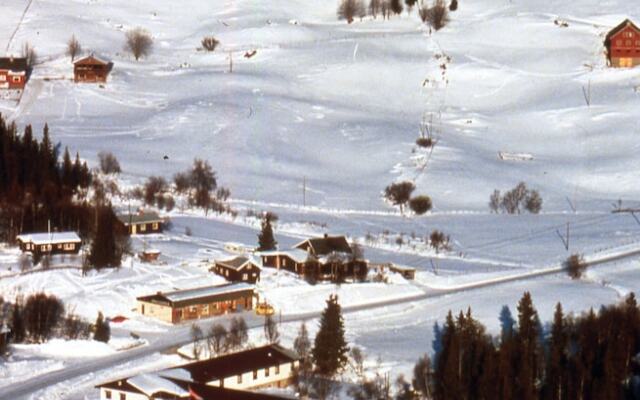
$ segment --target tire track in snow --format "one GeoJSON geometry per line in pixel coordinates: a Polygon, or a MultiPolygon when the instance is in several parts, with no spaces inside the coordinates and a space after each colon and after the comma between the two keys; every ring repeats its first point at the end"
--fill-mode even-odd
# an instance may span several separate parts
{"type": "Polygon", "coordinates": [[[11,35],[7,44],[5,51],[5,53],[8,53],[12,43],[24,20],[29,9],[34,1],[35,0],[29,0],[25,8],[15,29],[11,35]]]}

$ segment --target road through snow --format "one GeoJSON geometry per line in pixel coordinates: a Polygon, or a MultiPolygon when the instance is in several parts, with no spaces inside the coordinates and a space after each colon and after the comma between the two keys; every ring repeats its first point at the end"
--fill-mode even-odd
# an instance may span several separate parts
{"type": "MultiPolygon", "coordinates": [[[[146,346],[99,359],[73,365],[69,367],[32,378],[7,388],[3,388],[0,394],[0,400],[10,400],[27,398],[33,393],[59,383],[87,374],[114,367],[122,363],[174,348],[182,346],[191,342],[189,325],[179,327],[172,331],[170,335],[165,335],[146,346]]],[[[481,288],[530,279],[547,275],[562,273],[564,269],[563,265],[547,268],[466,284],[444,289],[437,289],[419,284],[424,293],[417,295],[406,296],[388,300],[375,301],[343,307],[343,313],[353,313],[372,309],[413,302],[481,288]]],[[[589,259],[586,263],[591,266],[612,262],[635,256],[640,254],[640,248],[630,248],[622,251],[595,258],[589,259]]],[[[283,315],[281,318],[282,322],[292,322],[303,321],[319,317],[321,311],[304,313],[283,315]]],[[[250,329],[262,326],[263,320],[251,312],[242,313],[250,329]]],[[[204,321],[199,321],[205,333],[213,323],[228,322],[233,315],[227,315],[204,321]]]]}

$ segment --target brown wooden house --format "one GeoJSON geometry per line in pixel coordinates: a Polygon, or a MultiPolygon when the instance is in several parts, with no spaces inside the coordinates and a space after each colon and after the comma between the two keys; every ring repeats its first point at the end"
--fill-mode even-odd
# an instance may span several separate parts
{"type": "Polygon", "coordinates": [[[627,19],[621,23],[610,31],[606,36],[605,43],[609,65],[613,67],[634,67],[640,64],[640,29],[631,20],[627,19]]]}
{"type": "Polygon", "coordinates": [[[319,257],[326,256],[332,253],[352,254],[351,248],[345,236],[328,236],[326,233],[323,237],[307,239],[295,245],[294,247],[305,251],[315,257],[319,257]]]}
{"type": "Polygon", "coordinates": [[[111,63],[98,58],[91,54],[90,56],[79,59],[74,62],[74,82],[98,83],[102,83],[106,82],[109,73],[111,69],[111,63]]]}
{"type": "Polygon", "coordinates": [[[81,238],[74,232],[54,232],[50,233],[37,233],[18,235],[16,238],[22,251],[40,255],[69,254],[76,254],[80,251],[81,245],[81,238]]]}
{"type": "Polygon", "coordinates": [[[254,283],[260,280],[261,267],[253,260],[243,256],[239,256],[226,260],[216,261],[214,266],[209,270],[223,277],[227,280],[233,282],[245,282],[254,283]]]}
{"type": "Polygon", "coordinates": [[[142,210],[135,214],[118,214],[117,217],[120,222],[127,230],[130,235],[144,234],[161,233],[165,223],[165,219],[161,217],[155,212],[142,210]]]}
{"type": "Polygon", "coordinates": [[[4,89],[7,90],[23,90],[26,84],[28,76],[28,67],[26,58],[2,57],[0,59],[0,90],[4,89]]]}
{"type": "Polygon", "coordinates": [[[287,251],[282,251],[278,250],[261,252],[259,253],[263,266],[279,269],[283,269],[300,275],[304,275],[306,266],[310,263],[316,263],[316,261],[313,257],[309,257],[309,255],[306,251],[298,249],[292,249],[287,251]]]}
{"type": "Polygon", "coordinates": [[[166,322],[176,323],[210,317],[240,310],[253,310],[254,286],[246,283],[229,283],[227,284],[168,292],[159,292],[154,295],[137,297],[137,309],[142,315],[154,317],[166,322]]]}

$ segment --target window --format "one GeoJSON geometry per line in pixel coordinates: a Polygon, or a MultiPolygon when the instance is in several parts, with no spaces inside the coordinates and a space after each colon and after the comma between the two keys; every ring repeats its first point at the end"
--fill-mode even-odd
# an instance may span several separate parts
{"type": "Polygon", "coordinates": [[[152,229],[155,230],[157,230],[159,227],[158,223],[156,222],[155,221],[152,225],[152,229]]]}
{"type": "Polygon", "coordinates": [[[20,82],[20,77],[13,77],[12,79],[14,83],[16,83],[20,82]]]}
{"type": "Polygon", "coordinates": [[[147,227],[146,228],[146,224],[141,224],[140,227],[140,231],[142,232],[146,231],[147,227]]]}
{"type": "Polygon", "coordinates": [[[66,243],[63,245],[63,249],[66,250],[74,250],[75,248],[75,244],[71,243],[66,243]]]}
{"type": "Polygon", "coordinates": [[[202,307],[202,313],[204,314],[208,314],[209,312],[209,305],[207,304],[202,307]]]}
{"type": "Polygon", "coordinates": [[[105,398],[107,399],[111,399],[112,397],[111,391],[109,390],[105,390],[105,398]]]}
{"type": "Polygon", "coordinates": [[[622,44],[622,40],[618,39],[617,41],[616,39],[616,44],[617,46],[621,46],[622,44]]]}
{"type": "Polygon", "coordinates": [[[191,306],[190,309],[191,312],[197,312],[197,306],[191,306]]]}
{"type": "Polygon", "coordinates": [[[268,367],[266,368],[265,369],[265,377],[269,377],[270,373],[270,368],[268,367]]]}
{"type": "Polygon", "coordinates": [[[126,400],[126,394],[124,393],[120,393],[120,397],[119,395],[120,400],[126,400]]]}
{"type": "Polygon", "coordinates": [[[242,374],[241,374],[237,376],[237,384],[242,384],[242,374]]]}
{"type": "Polygon", "coordinates": [[[248,278],[248,274],[246,273],[244,273],[242,277],[242,280],[247,280],[248,278]]]}
{"type": "Polygon", "coordinates": [[[255,370],[253,372],[253,378],[254,380],[258,379],[258,372],[259,371],[255,370]]]}
{"type": "Polygon", "coordinates": [[[4,75],[0,75],[0,82],[2,82],[6,81],[6,76],[4,75]]]}
{"type": "Polygon", "coordinates": [[[275,373],[278,374],[280,373],[280,365],[276,365],[275,368],[275,373]]]}

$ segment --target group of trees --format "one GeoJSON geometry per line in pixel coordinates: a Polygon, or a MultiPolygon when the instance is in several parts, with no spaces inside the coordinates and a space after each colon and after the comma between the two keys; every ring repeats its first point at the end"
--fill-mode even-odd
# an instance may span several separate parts
{"type": "Polygon", "coordinates": [[[399,207],[401,213],[404,214],[404,207],[408,204],[410,208],[416,215],[421,215],[432,209],[432,202],[430,197],[425,195],[419,195],[412,197],[412,194],[416,187],[411,181],[402,181],[401,182],[393,183],[387,186],[384,191],[384,196],[387,201],[394,205],[399,207]]]}
{"type": "Polygon", "coordinates": [[[193,324],[190,331],[192,340],[192,354],[194,358],[199,359],[203,353],[205,345],[207,352],[209,358],[240,350],[245,347],[248,341],[248,327],[244,318],[240,317],[232,317],[228,330],[222,323],[217,323],[212,325],[206,335],[197,324],[193,324]]]}
{"type": "Polygon", "coordinates": [[[43,343],[54,337],[62,337],[68,339],[90,339],[92,331],[94,340],[106,342],[110,341],[110,329],[109,324],[100,312],[93,326],[79,317],[71,310],[67,310],[62,301],[54,295],[49,295],[41,292],[30,295],[25,298],[18,296],[13,304],[9,304],[9,311],[5,320],[0,319],[0,327],[5,326],[9,328],[9,343],[43,343]]]}
{"type": "Polygon", "coordinates": [[[425,355],[415,364],[411,398],[434,399],[521,399],[525,400],[542,399],[617,399],[634,398],[631,393],[638,390],[637,384],[640,365],[634,358],[640,350],[640,312],[634,295],[630,294],[623,303],[601,308],[598,313],[591,310],[582,316],[564,315],[561,304],[557,304],[553,321],[547,328],[543,327],[528,291],[518,303],[517,322],[506,305],[500,313],[501,333],[497,338],[487,334],[485,327],[473,317],[470,310],[455,317],[449,312],[443,327],[435,326],[434,352],[433,359],[425,355]]]}
{"type": "MultiPolygon", "coordinates": [[[[380,14],[383,19],[389,19],[392,14],[397,15],[401,14],[406,5],[407,13],[411,13],[412,9],[418,4],[418,0],[404,0],[404,6],[402,0],[369,0],[368,6],[364,0],[341,0],[338,5],[337,12],[337,18],[346,20],[349,24],[356,18],[363,18],[369,14],[375,19],[380,14]]],[[[458,0],[451,0],[448,7],[444,0],[436,0],[430,5],[426,2],[420,1],[418,14],[423,22],[429,25],[433,29],[438,30],[445,26],[449,19],[448,12],[457,10],[458,6],[458,0]]]]}
{"type": "Polygon", "coordinates": [[[510,214],[519,214],[525,210],[536,215],[542,210],[542,199],[538,191],[528,189],[524,182],[520,182],[512,190],[508,191],[502,195],[500,191],[496,189],[490,196],[489,206],[492,212],[497,213],[501,211],[510,214]]]}

